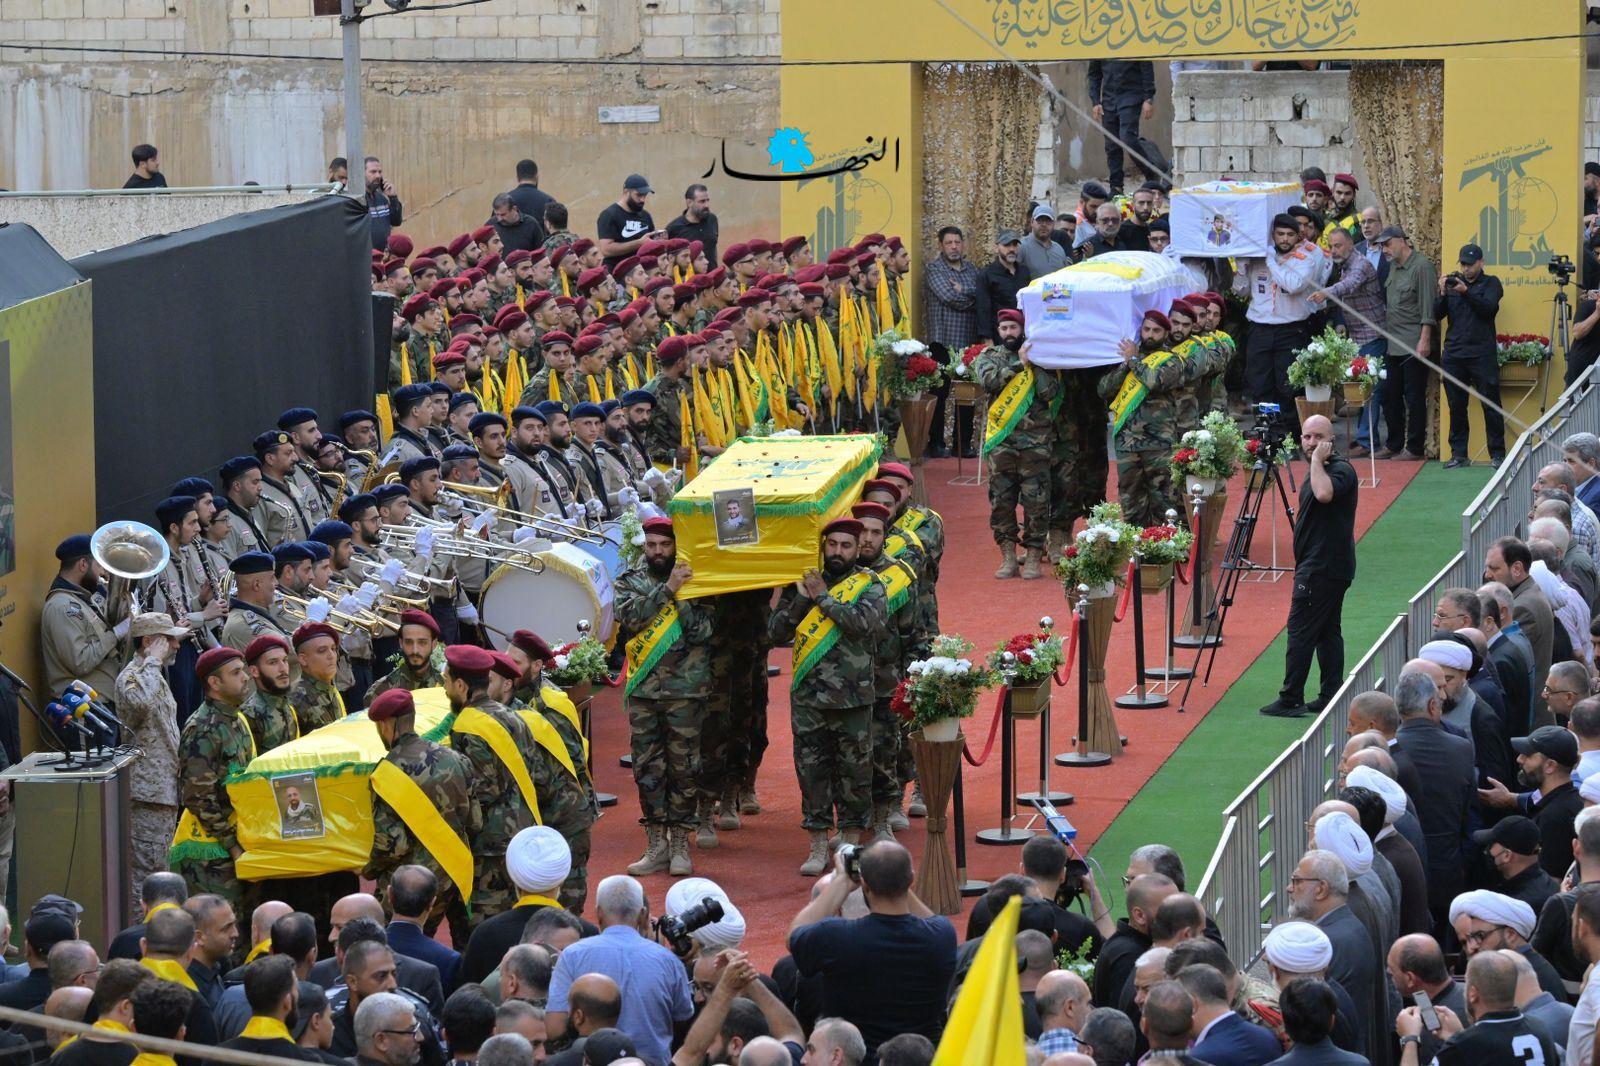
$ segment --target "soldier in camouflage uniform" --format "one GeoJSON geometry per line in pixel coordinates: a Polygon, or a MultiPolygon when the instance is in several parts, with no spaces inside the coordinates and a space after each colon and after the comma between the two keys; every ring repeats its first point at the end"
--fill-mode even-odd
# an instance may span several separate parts
{"type": "Polygon", "coordinates": [[[566,332],[552,331],[542,335],[541,346],[544,366],[534,374],[519,399],[519,405],[535,406],[549,399],[565,403],[575,402],[570,377],[574,366],[573,341],[566,332]]]}
{"type": "Polygon", "coordinates": [[[449,738],[451,747],[468,763],[468,787],[482,814],[481,829],[469,839],[475,869],[471,914],[451,912],[452,935],[460,951],[471,928],[513,906],[518,895],[505,870],[504,857],[507,844],[517,832],[535,822],[532,809],[517,780],[516,767],[505,762],[485,738],[464,730],[465,711],[477,709],[507,733],[515,749],[510,757],[522,759],[531,779],[536,769],[527,763],[527,756],[537,745],[526,724],[502,704],[488,698],[489,675],[495,662],[486,650],[468,645],[451,645],[445,649],[447,668],[443,686],[456,715],[449,738]]]}
{"type": "MultiPolygon", "coordinates": [[[[374,700],[368,712],[386,749],[385,761],[397,767],[422,790],[453,832],[466,843],[476,838],[483,828],[481,811],[469,788],[470,766],[458,752],[418,736],[415,730],[415,709],[411,692],[396,687],[374,700]]],[[[421,840],[417,838],[394,809],[375,793],[372,801],[373,847],[363,876],[377,881],[377,895],[382,896],[394,871],[404,865],[415,864],[427,867],[437,876],[438,892],[423,925],[430,935],[447,913],[461,910],[461,891],[421,840]]]]}
{"type": "Polygon", "coordinates": [[[1236,344],[1231,335],[1222,329],[1222,319],[1226,310],[1225,299],[1216,292],[1208,291],[1189,298],[1200,316],[1197,328],[1199,343],[1213,350],[1214,356],[1210,368],[1197,387],[1202,417],[1209,411],[1225,412],[1227,408],[1227,391],[1224,382],[1235,357],[1236,344]]]}
{"type": "Polygon", "coordinates": [[[1096,392],[1102,371],[1098,368],[1059,370],[1062,398],[1056,411],[1051,458],[1050,516],[1046,559],[1053,560],[1074,538],[1074,524],[1105,498],[1109,468],[1105,426],[1105,405],[1096,392]]]}
{"type": "Polygon", "coordinates": [[[299,737],[300,733],[297,717],[288,696],[291,685],[290,674],[290,642],[278,635],[264,635],[253,640],[244,651],[245,662],[256,690],[241,708],[241,714],[249,725],[258,753],[264,753],[299,737]]]}
{"type": "MultiPolygon", "coordinates": [[[[726,596],[711,596],[700,599],[713,611],[712,635],[708,646],[710,678],[707,695],[703,703],[699,730],[700,748],[695,780],[698,794],[696,820],[698,825],[694,843],[701,848],[718,847],[718,803],[724,799],[728,780],[730,739],[732,729],[730,688],[737,665],[726,596]]],[[[738,828],[736,797],[732,806],[733,816],[726,828],[738,828]]]]}
{"type": "MultiPolygon", "coordinates": [[[[402,307],[402,316],[410,325],[410,331],[399,356],[409,362],[411,381],[426,382],[433,378],[432,359],[446,350],[450,342],[442,308],[430,295],[418,293],[406,300],[402,307]]],[[[402,383],[402,369],[392,362],[390,383],[391,389],[402,383]]]]}
{"type": "Polygon", "coordinates": [[[689,394],[690,384],[688,375],[687,344],[681,337],[671,336],[661,341],[656,350],[657,376],[643,387],[655,397],[655,404],[645,436],[645,442],[651,462],[659,467],[685,467],[689,458],[688,450],[681,446],[681,415],[680,396],[688,399],[692,416],[692,398],[689,394]]]}
{"type": "Polygon", "coordinates": [[[344,718],[347,710],[336,684],[339,633],[325,623],[307,622],[298,627],[291,637],[301,669],[300,679],[291,687],[289,698],[297,717],[302,735],[344,718]]]}
{"type": "Polygon", "coordinates": [[[399,617],[400,630],[399,634],[401,661],[385,676],[376,683],[368,694],[369,700],[389,689],[398,687],[413,691],[418,689],[443,686],[444,676],[434,665],[434,652],[441,635],[437,621],[424,610],[405,610],[399,617]]]}
{"type": "Polygon", "coordinates": [[[991,411],[1009,385],[1014,394],[1024,386],[1013,382],[1026,373],[1031,381],[1016,402],[1014,417],[1009,417],[995,438],[982,443],[990,464],[989,498],[991,531],[1002,552],[1002,562],[994,577],[1004,579],[1018,576],[1016,545],[1018,538],[1017,507],[1021,506],[1024,519],[1020,537],[1026,555],[1020,575],[1026,579],[1040,579],[1050,515],[1051,458],[1055,410],[1061,403],[1061,381],[1056,372],[1035,370],[1028,359],[1029,343],[1024,340],[1021,311],[1000,310],[996,329],[1000,343],[991,345],[973,362],[973,376],[988,394],[991,411]]]}
{"type": "Polygon", "coordinates": [[[1162,522],[1166,510],[1182,506],[1172,486],[1170,467],[1172,444],[1176,439],[1179,395],[1192,368],[1166,348],[1170,322],[1160,311],[1146,311],[1138,343],[1124,339],[1119,350],[1124,364],[1103,373],[1098,390],[1100,397],[1110,404],[1128,381],[1137,381],[1144,391],[1136,393],[1115,434],[1119,496],[1125,516],[1131,522],[1144,527],[1162,522]]]}
{"type": "Polygon", "coordinates": [[[239,911],[243,903],[243,886],[235,874],[234,863],[242,851],[237,839],[232,803],[224,785],[229,776],[243,770],[257,753],[249,725],[239,710],[250,690],[251,680],[240,652],[231,648],[215,648],[200,655],[195,669],[206,698],[184,725],[178,742],[179,801],[184,810],[171,856],[173,870],[183,876],[192,893],[214,893],[228,900],[239,911]],[[192,821],[196,832],[184,832],[192,821]]]}
{"type": "Polygon", "coordinates": [[[629,662],[626,694],[632,737],[633,771],[640,795],[641,822],[646,828],[647,849],[627,870],[636,877],[666,869],[675,877],[692,873],[687,837],[695,825],[704,702],[710,689],[714,611],[704,600],[679,600],[676,593],[693,576],[689,566],[677,560],[675,535],[671,521],[660,517],[644,520],[643,558],[615,581],[615,610],[620,640],[627,642],[629,662]],[[676,626],[666,624],[675,613],[676,626]]]}
{"type": "Polygon", "coordinates": [[[861,523],[854,519],[838,519],[825,526],[822,537],[823,571],[808,570],[802,579],[783,591],[769,621],[770,634],[777,643],[796,642],[796,674],[791,684],[791,709],[796,769],[802,796],[803,825],[810,834],[810,852],[799,873],[816,877],[827,867],[830,829],[837,825],[845,842],[858,843],[871,815],[872,713],[875,691],[875,648],[887,638],[888,610],[883,585],[857,561],[861,523]]]}
{"type": "Polygon", "coordinates": [[[725,777],[719,807],[719,828],[738,828],[740,814],[759,814],[761,809],[754,785],[767,743],[768,653],[772,645],[766,628],[772,600],[771,588],[725,594],[721,599],[718,632],[729,644],[731,664],[728,692],[729,703],[725,777]]]}
{"type": "Polygon", "coordinates": [[[1184,432],[1199,428],[1202,416],[1209,409],[1210,395],[1207,391],[1202,403],[1201,384],[1223,368],[1217,347],[1204,345],[1196,336],[1202,315],[1193,298],[1185,298],[1172,302],[1167,315],[1172,327],[1168,337],[1168,346],[1185,365],[1184,379],[1176,391],[1176,415],[1173,437],[1174,445],[1184,432]]]}
{"type": "Polygon", "coordinates": [[[866,502],[855,505],[852,514],[862,525],[857,562],[878,575],[884,584],[888,614],[886,639],[877,644],[874,674],[874,698],[872,722],[872,827],[875,839],[893,839],[892,814],[899,814],[904,788],[899,766],[901,748],[905,745],[903,721],[891,706],[891,698],[911,661],[927,656],[935,632],[928,629],[916,596],[917,572],[909,559],[888,556],[883,549],[890,527],[891,511],[880,503],[866,502]]]}

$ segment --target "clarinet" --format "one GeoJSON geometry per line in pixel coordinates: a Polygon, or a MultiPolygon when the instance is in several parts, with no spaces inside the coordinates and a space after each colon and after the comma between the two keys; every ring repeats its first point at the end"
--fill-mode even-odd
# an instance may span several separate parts
{"type": "MultiPolygon", "coordinates": [[[[214,597],[222,597],[223,587],[209,559],[209,551],[204,543],[197,539],[194,545],[201,568],[212,591],[214,597]]],[[[212,628],[212,623],[205,623],[199,627],[200,641],[203,646],[209,648],[221,646],[212,628]]]]}

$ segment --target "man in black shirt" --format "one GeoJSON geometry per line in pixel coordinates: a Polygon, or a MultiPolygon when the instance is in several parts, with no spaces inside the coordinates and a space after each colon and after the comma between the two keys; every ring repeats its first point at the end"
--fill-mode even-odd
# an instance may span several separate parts
{"type": "MultiPolygon", "coordinates": [[[[1541,726],[1526,737],[1513,737],[1511,744],[1517,755],[1518,781],[1523,787],[1537,790],[1529,815],[1538,826],[1541,843],[1540,864],[1553,877],[1564,877],[1573,857],[1574,824],[1578,812],[1584,809],[1584,802],[1571,780],[1571,773],[1578,760],[1576,737],[1562,726],[1541,726]]],[[[1499,794],[1506,789],[1480,789],[1480,797],[1493,806],[1506,806],[1499,794]]]]}
{"type": "Polygon", "coordinates": [[[994,258],[979,274],[976,298],[978,339],[992,341],[996,338],[997,316],[1002,309],[1017,309],[1017,293],[1031,281],[1028,270],[1019,261],[1020,236],[1016,230],[1004,229],[997,234],[994,258]]]}
{"type": "Polygon", "coordinates": [[[554,201],[554,198],[540,189],[538,183],[538,167],[533,159],[522,159],[516,165],[516,175],[517,183],[509,194],[523,216],[542,222],[546,205],[554,201]]]}
{"type": "Polygon", "coordinates": [[[645,241],[662,237],[645,205],[653,190],[645,177],[632,173],[625,179],[622,196],[598,215],[596,233],[606,269],[610,271],[625,258],[634,254],[645,241]]]}
{"type": "Polygon", "coordinates": [[[1347,460],[1333,451],[1334,429],[1327,417],[1310,416],[1301,427],[1301,447],[1308,458],[1309,474],[1301,485],[1298,514],[1292,528],[1296,565],[1289,618],[1285,676],[1278,699],[1260,710],[1263,715],[1294,718],[1320,711],[1344,678],[1344,652],[1341,629],[1342,602],[1356,569],[1354,526],[1358,492],[1356,472],[1347,460]],[[1311,704],[1304,702],[1304,691],[1314,651],[1320,673],[1320,694],[1311,704]]]}
{"type": "MultiPolygon", "coordinates": [[[[1505,433],[1503,417],[1498,408],[1500,396],[1496,336],[1496,318],[1503,292],[1500,280],[1484,271],[1482,248],[1469,243],[1460,249],[1457,272],[1440,278],[1433,316],[1441,323],[1449,319],[1442,350],[1442,368],[1455,378],[1465,382],[1484,397],[1481,403],[1491,464],[1498,466],[1505,456],[1505,433]]],[[[1450,414],[1449,440],[1451,455],[1447,469],[1471,465],[1467,454],[1469,430],[1467,390],[1446,376],[1444,386],[1450,414]]]]}
{"type": "MultiPolygon", "coordinates": [[[[1560,1063],[1561,1056],[1544,1026],[1534,1026],[1515,1006],[1517,974],[1515,963],[1497,952],[1483,952],[1473,957],[1467,966],[1466,999],[1472,1025],[1446,1008],[1435,1008],[1441,1024],[1437,1034],[1448,1039],[1433,1061],[1440,1066],[1531,1066],[1560,1063]]],[[[1408,1007],[1396,1018],[1395,1027],[1402,1046],[1401,1066],[1419,1066],[1419,1046],[1425,1022],[1418,1007],[1408,1007]]]]}
{"type": "Polygon", "coordinates": [[[523,212],[511,193],[503,193],[496,196],[492,202],[493,215],[490,221],[503,242],[503,255],[517,250],[532,251],[541,248],[547,236],[538,216],[523,212]]]}
{"type": "Polygon", "coordinates": [[[685,208],[682,214],[667,224],[666,233],[669,238],[701,242],[703,251],[709,263],[717,263],[719,228],[717,216],[710,209],[711,200],[707,186],[697,183],[689,186],[685,192],[685,208]]]}
{"type": "Polygon", "coordinates": [[[1600,291],[1590,289],[1580,292],[1571,327],[1572,344],[1569,351],[1564,381],[1568,387],[1592,367],[1600,353],[1600,291]]]}
{"type": "Polygon", "coordinates": [[[134,171],[124,184],[123,189],[166,188],[168,183],[161,172],[158,151],[153,145],[141,144],[134,147],[131,154],[134,167],[134,171]]]}

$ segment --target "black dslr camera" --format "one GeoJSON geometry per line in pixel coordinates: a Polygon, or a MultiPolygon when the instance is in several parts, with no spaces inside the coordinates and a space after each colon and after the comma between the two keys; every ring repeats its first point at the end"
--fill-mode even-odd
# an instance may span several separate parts
{"type": "Polygon", "coordinates": [[[1254,407],[1254,421],[1246,434],[1247,438],[1259,441],[1264,447],[1257,452],[1258,456],[1264,451],[1269,459],[1276,454],[1288,435],[1288,429],[1283,420],[1280,405],[1275,403],[1256,403],[1254,407]]]}
{"type": "Polygon", "coordinates": [[[703,897],[700,902],[675,916],[663,915],[654,921],[653,926],[657,940],[665,943],[680,957],[687,957],[694,948],[689,934],[725,917],[721,902],[712,897],[703,897]]]}
{"type": "Polygon", "coordinates": [[[1552,255],[1546,265],[1549,272],[1556,280],[1558,286],[1564,286],[1571,283],[1576,267],[1572,260],[1566,255],[1552,255]]]}

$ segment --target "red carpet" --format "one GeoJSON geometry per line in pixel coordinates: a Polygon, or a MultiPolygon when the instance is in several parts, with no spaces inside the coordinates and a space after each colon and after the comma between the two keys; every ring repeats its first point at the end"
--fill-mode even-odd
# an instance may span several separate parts
{"type": "MultiPolygon", "coordinates": [[[[806,855],[807,837],[800,828],[788,716],[788,649],[778,649],[770,659],[782,672],[771,683],[768,748],[757,784],[764,813],[745,818],[742,830],[721,833],[721,847],[710,851],[692,850],[696,874],[718,881],[741,908],[750,930],[743,945],[764,970],[783,954],[789,921],[807,899],[814,881],[794,872],[806,855]]],[[[1085,851],[1233,682],[1281,630],[1288,608],[1290,581],[1287,575],[1275,583],[1247,582],[1226,621],[1224,648],[1219,651],[1209,687],[1195,686],[1185,714],[1176,712],[1180,688],[1166,709],[1116,711],[1128,748],[1112,766],[1093,769],[1051,768],[1051,787],[1074,793],[1077,801],[1064,811],[1079,831],[1078,846],[1085,851]]],[[[997,581],[992,575],[999,559],[988,528],[986,487],[947,485],[955,474],[956,460],[938,460],[924,467],[931,504],[945,519],[949,537],[939,587],[942,631],[964,635],[982,654],[1050,614],[1064,633],[1069,609],[1061,585],[1053,579],[997,581]]],[[[616,761],[629,745],[619,690],[605,690],[594,701],[597,786],[621,798],[596,824],[590,870],[591,893],[602,877],[620,871],[642,853],[643,840],[632,777],[616,761]]],[[[982,768],[964,767],[968,867],[972,876],[988,879],[1016,870],[1020,849],[972,844],[971,834],[999,824],[1000,748],[998,741],[982,768]]],[[[1361,491],[1357,528],[1359,537],[1415,475],[1419,464],[1380,463],[1381,487],[1361,491]]],[[[1108,664],[1108,686],[1114,698],[1132,686],[1134,655],[1131,612],[1113,631],[1108,664]]],[[[1066,692],[1055,692],[1050,753],[1069,751],[1077,714],[1076,675],[1066,692]]],[[[1037,788],[1038,724],[1024,721],[1017,728],[1018,790],[1037,788]]],[[[1153,666],[1159,656],[1164,594],[1146,598],[1147,649],[1153,666]]],[[[969,748],[978,755],[988,735],[995,704],[990,695],[965,727],[969,748]]],[[[1251,556],[1259,563],[1269,562],[1273,528],[1264,508],[1251,556]]],[[[1276,503],[1268,504],[1279,511],[1276,538],[1280,565],[1293,566],[1289,530],[1276,503]]],[[[1244,488],[1242,475],[1230,485],[1230,501],[1220,536],[1225,544],[1244,488]]],[[[671,878],[661,875],[644,879],[656,914],[671,878]]],[[[924,837],[920,819],[899,837],[920,860],[924,837]]],[[[1219,809],[1230,797],[1208,797],[1219,809]]],[[[1176,660],[1188,665],[1192,651],[1176,660]]]]}

